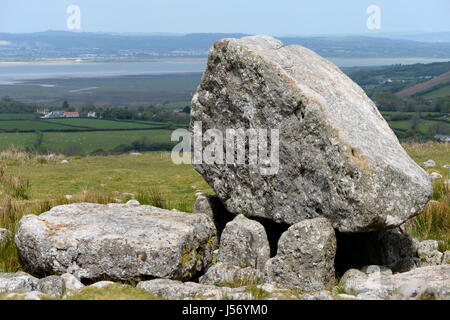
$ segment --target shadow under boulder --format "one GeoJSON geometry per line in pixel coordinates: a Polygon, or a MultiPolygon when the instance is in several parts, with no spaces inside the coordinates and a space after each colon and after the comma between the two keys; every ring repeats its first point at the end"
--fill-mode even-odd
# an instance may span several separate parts
{"type": "Polygon", "coordinates": [[[336,232],[337,242],[337,251],[335,261],[335,265],[337,276],[341,275],[351,268],[360,269],[365,266],[374,265],[386,266],[394,272],[406,272],[420,265],[420,261],[417,256],[418,242],[408,235],[402,234],[394,230],[381,231],[364,233],[344,233],[336,232]]]}

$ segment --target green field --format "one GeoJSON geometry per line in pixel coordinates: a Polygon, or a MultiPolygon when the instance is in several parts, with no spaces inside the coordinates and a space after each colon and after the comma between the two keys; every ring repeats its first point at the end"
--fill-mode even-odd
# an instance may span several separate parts
{"type": "Polygon", "coordinates": [[[100,120],[96,119],[77,118],[73,119],[64,119],[55,119],[45,120],[45,122],[55,124],[67,126],[66,130],[71,128],[68,126],[79,127],[81,131],[83,128],[94,129],[144,129],[152,127],[160,127],[166,124],[153,122],[153,123],[125,121],[100,120]]]}
{"type": "MultiPolygon", "coordinates": [[[[171,130],[157,129],[155,130],[112,131],[78,132],[47,132],[43,133],[44,139],[43,146],[53,150],[61,150],[70,145],[79,145],[83,151],[89,153],[100,149],[107,150],[112,149],[121,144],[128,144],[142,137],[147,137],[150,141],[158,143],[170,142],[170,138],[171,130]]],[[[8,149],[12,146],[27,147],[31,147],[36,139],[35,133],[0,133],[0,150],[8,149]]]]}
{"type": "Polygon", "coordinates": [[[15,114],[9,113],[0,113],[0,120],[12,120],[29,119],[33,119],[35,118],[34,114],[21,114],[13,113],[15,114]]]}
{"type": "Polygon", "coordinates": [[[437,98],[446,97],[450,96],[450,85],[448,85],[432,91],[424,95],[424,98],[427,99],[433,99],[437,98]]]}
{"type": "Polygon", "coordinates": [[[192,208],[196,192],[212,192],[209,186],[195,170],[189,165],[175,165],[171,162],[170,153],[164,152],[150,152],[138,157],[127,155],[99,157],[67,158],[70,162],[64,165],[58,162],[42,165],[35,165],[27,164],[10,166],[9,172],[26,177],[31,181],[31,199],[57,198],[66,194],[79,195],[86,191],[90,192],[115,193],[120,194],[126,192],[136,193],[154,187],[158,187],[168,201],[175,201],[186,198],[192,208]]]}
{"type": "Polygon", "coordinates": [[[0,121],[0,131],[4,130],[5,131],[49,131],[47,130],[56,131],[67,130],[71,128],[61,124],[43,121],[37,120],[13,120],[11,121],[0,121]]]}

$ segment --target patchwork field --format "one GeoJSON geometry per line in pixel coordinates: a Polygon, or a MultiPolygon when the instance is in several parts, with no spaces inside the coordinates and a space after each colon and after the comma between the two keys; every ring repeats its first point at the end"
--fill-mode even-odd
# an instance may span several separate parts
{"type": "MultiPolygon", "coordinates": [[[[100,149],[105,150],[110,150],[122,144],[128,144],[140,138],[145,137],[151,141],[157,143],[169,142],[172,130],[162,129],[156,129],[154,130],[111,131],[77,132],[47,132],[43,133],[43,146],[55,150],[61,150],[72,145],[77,145],[81,147],[84,152],[89,153],[100,149]]],[[[31,147],[36,139],[36,133],[0,133],[0,150],[4,150],[13,146],[26,147],[31,147]]]]}

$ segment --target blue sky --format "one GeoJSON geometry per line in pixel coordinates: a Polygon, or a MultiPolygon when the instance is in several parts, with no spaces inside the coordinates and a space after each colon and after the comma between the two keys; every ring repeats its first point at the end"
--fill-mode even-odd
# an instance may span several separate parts
{"type": "Polygon", "coordinates": [[[369,5],[378,5],[381,9],[381,32],[410,32],[423,31],[427,32],[450,31],[450,0],[313,0],[166,0],[162,1],[150,0],[36,0],[0,0],[0,32],[31,32],[47,30],[65,30],[67,17],[66,9],[70,4],[78,5],[81,10],[81,30],[89,32],[168,32],[179,33],[202,32],[223,32],[262,33],[276,35],[301,35],[351,33],[369,33],[378,31],[368,30],[366,26],[367,15],[366,10],[369,5]]]}

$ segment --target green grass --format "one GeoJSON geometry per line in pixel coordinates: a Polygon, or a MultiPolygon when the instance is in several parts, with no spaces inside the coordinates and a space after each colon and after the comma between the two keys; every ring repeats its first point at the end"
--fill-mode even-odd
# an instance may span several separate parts
{"type": "MultiPolygon", "coordinates": [[[[76,118],[74,119],[57,119],[45,120],[45,122],[55,124],[63,125],[67,126],[66,129],[71,129],[70,126],[82,127],[86,128],[99,129],[133,129],[155,127],[160,127],[166,125],[163,123],[147,123],[143,122],[121,121],[104,120],[96,119],[76,118]]],[[[79,129],[82,130],[82,128],[79,129]]]]}
{"type": "MultiPolygon", "coordinates": [[[[120,284],[116,283],[102,288],[97,288],[90,286],[86,287],[75,293],[69,295],[61,300],[164,300],[160,297],[156,296],[141,289],[128,285],[120,284]]],[[[0,300],[22,300],[23,298],[18,294],[14,296],[8,297],[8,294],[0,294],[0,300]]],[[[60,300],[45,295],[40,299],[45,300],[60,300]]]]}
{"type": "MultiPolygon", "coordinates": [[[[128,144],[142,137],[146,137],[152,141],[157,143],[170,142],[170,137],[172,130],[156,129],[154,130],[113,131],[81,132],[47,132],[43,133],[44,137],[43,146],[55,150],[62,150],[69,145],[80,145],[84,152],[90,153],[99,149],[108,150],[112,149],[121,144],[128,144]]],[[[0,133],[0,150],[6,150],[13,146],[31,147],[36,139],[35,133],[0,133]]]]}
{"type": "Polygon", "coordinates": [[[97,288],[89,286],[70,296],[64,299],[67,300],[163,300],[163,299],[154,295],[143,290],[129,285],[117,284],[113,284],[103,288],[97,288]]]}
{"type": "MultiPolygon", "coordinates": [[[[187,202],[186,206],[192,210],[196,192],[211,192],[210,188],[200,175],[189,165],[175,165],[171,162],[170,153],[152,152],[137,156],[122,155],[118,156],[68,158],[69,163],[65,164],[58,162],[46,164],[32,164],[28,163],[18,164],[8,166],[7,174],[19,176],[29,180],[31,185],[30,198],[34,200],[55,199],[68,194],[73,195],[80,195],[84,192],[96,192],[108,194],[131,192],[136,194],[149,193],[148,200],[152,197],[151,191],[155,190],[161,195],[157,196],[153,193],[154,198],[159,197],[170,203],[174,203],[183,199],[187,202]]],[[[151,203],[151,199],[143,202],[151,203]]],[[[142,196],[141,200],[146,197],[142,196]]]]}
{"type": "MultiPolygon", "coordinates": [[[[437,124],[441,124],[446,125],[450,128],[450,123],[441,122],[430,120],[421,119],[419,123],[418,129],[421,133],[425,134],[429,133],[429,130],[430,126],[437,124]]],[[[411,120],[403,120],[399,121],[388,121],[389,126],[393,129],[408,130],[412,129],[411,128],[412,122],[411,120]]]]}
{"type": "Polygon", "coordinates": [[[433,200],[427,206],[423,213],[406,223],[407,230],[409,234],[422,240],[428,239],[441,240],[442,242],[440,249],[443,251],[450,250],[450,185],[442,183],[450,178],[450,170],[442,167],[443,165],[450,164],[450,148],[449,144],[429,143],[423,144],[404,144],[404,146],[410,156],[419,164],[420,164],[432,158],[436,163],[437,167],[428,169],[428,173],[437,172],[441,174],[444,178],[435,180],[433,190],[433,200]]]}
{"type": "Polygon", "coordinates": [[[448,85],[432,91],[428,93],[423,96],[426,99],[433,99],[450,96],[450,85],[448,85]]]}
{"type": "Polygon", "coordinates": [[[59,124],[45,121],[35,120],[36,121],[28,120],[15,120],[11,121],[0,121],[0,130],[13,131],[29,131],[27,130],[35,131],[40,130],[38,131],[50,130],[54,131],[71,129],[72,128],[59,124]]]}
{"type": "Polygon", "coordinates": [[[34,114],[25,114],[7,113],[0,113],[0,120],[10,120],[29,119],[33,119],[35,118],[34,114]]]}

